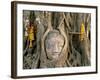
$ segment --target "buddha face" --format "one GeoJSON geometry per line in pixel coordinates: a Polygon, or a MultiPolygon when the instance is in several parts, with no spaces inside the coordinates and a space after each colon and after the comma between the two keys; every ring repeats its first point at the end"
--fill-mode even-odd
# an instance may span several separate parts
{"type": "Polygon", "coordinates": [[[60,35],[58,31],[54,31],[54,32],[49,33],[46,39],[46,45],[45,43],[47,56],[49,59],[57,59],[59,56],[62,50],[64,43],[64,38],[61,34],[60,35]]]}

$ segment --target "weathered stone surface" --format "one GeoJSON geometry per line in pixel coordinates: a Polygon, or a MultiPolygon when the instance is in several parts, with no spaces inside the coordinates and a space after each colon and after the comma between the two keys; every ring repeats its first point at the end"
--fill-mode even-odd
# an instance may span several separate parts
{"type": "Polygon", "coordinates": [[[57,30],[52,30],[54,31],[49,32],[49,34],[47,35],[45,44],[47,56],[49,59],[57,59],[59,56],[63,47],[64,43],[64,37],[60,34],[59,33],[57,30]]]}

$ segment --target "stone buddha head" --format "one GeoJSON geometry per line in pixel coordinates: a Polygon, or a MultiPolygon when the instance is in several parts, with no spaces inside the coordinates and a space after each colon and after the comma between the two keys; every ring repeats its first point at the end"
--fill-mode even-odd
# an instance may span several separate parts
{"type": "Polygon", "coordinates": [[[59,58],[59,54],[60,55],[64,45],[64,39],[63,35],[61,35],[59,31],[55,30],[51,31],[50,31],[47,36],[45,40],[45,48],[48,59],[55,59],[59,58]]]}

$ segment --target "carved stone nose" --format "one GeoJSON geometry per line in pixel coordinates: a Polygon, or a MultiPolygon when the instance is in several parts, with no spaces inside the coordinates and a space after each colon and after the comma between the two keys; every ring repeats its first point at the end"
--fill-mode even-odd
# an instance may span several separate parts
{"type": "Polygon", "coordinates": [[[58,45],[56,43],[53,48],[53,52],[58,53],[59,51],[58,45]]]}

